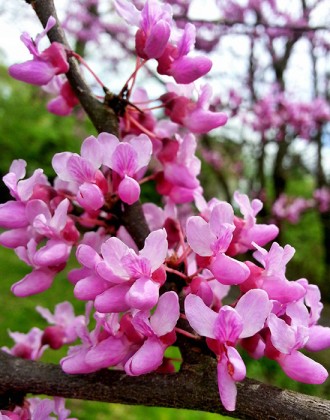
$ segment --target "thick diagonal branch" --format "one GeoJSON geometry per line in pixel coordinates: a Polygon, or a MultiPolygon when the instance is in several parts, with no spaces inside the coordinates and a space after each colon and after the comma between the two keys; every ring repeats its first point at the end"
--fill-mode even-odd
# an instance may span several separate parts
{"type": "Polygon", "coordinates": [[[239,389],[236,412],[228,413],[221,405],[217,388],[215,359],[205,356],[201,356],[199,364],[190,366],[178,373],[165,375],[159,374],[152,374],[136,377],[130,377],[119,371],[103,370],[94,374],[76,375],[65,375],[59,366],[15,358],[0,351],[0,369],[1,373],[0,394],[5,394],[8,390],[26,393],[53,395],[70,398],[136,405],[155,406],[199,410],[230,415],[236,418],[258,420],[271,419],[282,420],[330,418],[330,401],[324,401],[320,399],[265,385],[252,380],[246,380],[238,385],[239,389]]]}

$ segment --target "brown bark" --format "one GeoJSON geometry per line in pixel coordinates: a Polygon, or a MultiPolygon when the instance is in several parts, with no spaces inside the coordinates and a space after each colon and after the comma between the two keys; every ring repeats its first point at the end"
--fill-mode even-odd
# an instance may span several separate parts
{"type": "Polygon", "coordinates": [[[150,374],[137,377],[130,377],[119,371],[105,370],[92,374],[78,375],[66,375],[59,366],[15,358],[0,351],[0,368],[1,372],[0,393],[9,397],[14,393],[27,393],[53,395],[70,398],[136,405],[155,406],[182,409],[200,410],[227,415],[241,419],[266,420],[323,419],[330,418],[330,401],[323,400],[270,386],[248,379],[238,385],[237,408],[235,412],[227,412],[220,404],[216,378],[216,364],[214,359],[207,356],[200,355],[198,365],[187,365],[181,372],[173,374],[150,374]]]}

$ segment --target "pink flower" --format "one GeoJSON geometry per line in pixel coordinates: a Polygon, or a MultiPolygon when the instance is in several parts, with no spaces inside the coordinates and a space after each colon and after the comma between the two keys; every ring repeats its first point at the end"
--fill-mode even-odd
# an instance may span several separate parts
{"type": "Polygon", "coordinates": [[[61,360],[61,366],[64,371],[71,374],[82,373],[87,373],[94,372],[100,369],[115,366],[124,360],[130,350],[130,342],[120,330],[119,318],[117,314],[111,315],[108,320],[104,315],[95,313],[96,325],[94,329],[90,333],[87,328],[88,321],[78,327],[77,330],[78,335],[82,341],[82,344],[69,348],[68,355],[61,360]]]}
{"type": "Polygon", "coordinates": [[[43,292],[44,291],[51,287],[53,281],[56,274],[63,269],[68,258],[71,248],[61,241],[52,240],[48,241],[47,245],[37,250],[37,244],[32,238],[27,245],[27,247],[19,247],[15,250],[18,257],[28,265],[33,266],[33,271],[25,276],[11,287],[11,291],[17,296],[24,297],[43,292]]]}
{"type": "Polygon", "coordinates": [[[157,70],[159,74],[172,76],[178,84],[189,84],[208,73],[212,66],[212,61],[208,58],[204,56],[199,56],[189,57],[188,55],[194,46],[196,34],[196,29],[194,25],[190,23],[187,23],[181,36],[176,45],[168,44],[163,54],[158,59],[157,57],[158,65],[157,70]]]}
{"type": "Polygon", "coordinates": [[[215,128],[222,126],[226,123],[228,118],[225,113],[213,112],[209,110],[209,101],[212,95],[212,91],[210,85],[205,85],[202,89],[197,101],[195,102],[185,96],[172,92],[167,93],[161,96],[161,100],[164,103],[166,115],[170,117],[172,121],[182,125],[192,132],[198,134],[206,133],[215,128]]]}
{"type": "Polygon", "coordinates": [[[49,344],[50,348],[56,349],[60,348],[63,344],[72,343],[77,339],[77,328],[84,323],[84,318],[82,315],[75,317],[73,307],[69,302],[63,302],[56,305],[54,315],[47,309],[39,306],[35,308],[41,315],[41,316],[47,320],[49,324],[53,324],[54,325],[46,328],[42,337],[43,344],[49,344]]]}
{"type": "Polygon", "coordinates": [[[48,102],[47,107],[48,111],[56,115],[63,116],[70,115],[74,107],[80,103],[73,91],[68,81],[59,76],[53,78],[44,88],[44,90],[50,93],[58,95],[56,97],[48,102]]]}
{"type": "Polygon", "coordinates": [[[52,161],[53,168],[61,180],[71,183],[71,187],[76,194],[78,203],[89,212],[93,212],[98,210],[104,205],[104,195],[107,191],[108,187],[104,176],[99,169],[102,163],[103,155],[102,134],[97,138],[91,136],[85,139],[81,147],[81,156],[75,153],[65,152],[55,154],[52,161]]]}
{"type": "Polygon", "coordinates": [[[256,216],[262,208],[263,204],[260,200],[255,199],[250,202],[248,196],[245,194],[240,193],[236,191],[234,194],[234,200],[238,203],[240,210],[244,217],[243,220],[235,216],[234,223],[236,227],[233,237],[233,240],[228,250],[228,254],[232,256],[239,253],[243,253],[250,249],[254,249],[253,242],[260,246],[264,245],[275,238],[278,234],[279,230],[277,226],[273,224],[257,224],[256,216]]]}
{"type": "Polygon", "coordinates": [[[250,276],[244,284],[240,285],[240,289],[243,291],[249,290],[251,288],[260,288],[266,291],[270,299],[276,300],[284,304],[300,299],[306,294],[305,288],[297,281],[290,281],[285,277],[286,265],[290,260],[295,252],[294,248],[287,244],[283,249],[278,243],[273,243],[269,251],[266,250],[256,245],[257,251],[255,251],[253,255],[255,259],[261,263],[264,268],[264,270],[256,266],[250,262],[246,262],[250,269],[250,276]]]}
{"type": "Polygon", "coordinates": [[[123,0],[116,0],[115,5],[117,12],[130,24],[139,27],[135,37],[137,55],[144,59],[158,58],[162,55],[170,38],[172,22],[172,8],[167,4],[162,4],[154,0],[147,0],[142,10],[140,11],[130,2],[123,0]]]}
{"type": "Polygon", "coordinates": [[[24,179],[26,175],[26,163],[23,159],[19,159],[13,161],[10,167],[9,171],[10,172],[3,177],[3,181],[8,188],[11,194],[17,201],[26,202],[30,199],[33,195],[34,190],[37,185],[41,185],[48,186],[47,177],[43,173],[43,169],[36,169],[31,177],[24,179]]]}
{"type": "Polygon", "coordinates": [[[79,234],[73,224],[71,218],[67,215],[69,204],[68,198],[60,202],[52,215],[46,203],[41,200],[31,200],[26,204],[25,215],[29,224],[26,234],[26,243],[16,246],[15,251],[19,258],[25,262],[29,266],[33,267],[33,271],[11,287],[13,292],[16,296],[27,296],[47,290],[51,285],[55,275],[64,268],[71,252],[72,245],[78,240],[79,234]],[[46,243],[39,247],[38,244],[46,239],[46,243]]]}
{"type": "Polygon", "coordinates": [[[15,341],[15,345],[10,349],[6,347],[2,347],[2,350],[14,356],[19,357],[26,359],[33,360],[38,360],[42,355],[47,346],[43,345],[42,340],[41,341],[43,332],[39,328],[33,327],[27,334],[16,332],[9,332],[10,337],[15,341]]]}
{"type": "Polygon", "coordinates": [[[138,200],[140,195],[140,187],[137,180],[142,177],[150,160],[152,151],[152,144],[148,136],[141,134],[138,136],[127,136],[121,143],[117,138],[106,133],[101,133],[105,140],[103,144],[104,148],[103,163],[114,171],[118,175],[113,180],[114,188],[118,193],[121,200],[128,204],[132,204],[138,200]]]}
{"type": "Polygon", "coordinates": [[[163,165],[164,169],[156,175],[157,191],[159,194],[168,196],[175,203],[180,204],[193,201],[196,193],[201,191],[200,183],[197,177],[200,173],[201,163],[195,154],[197,145],[195,137],[191,134],[186,134],[184,137],[176,136],[176,140],[163,139],[163,147],[157,156],[163,165]]]}
{"type": "Polygon", "coordinates": [[[188,56],[189,52],[193,49],[195,43],[196,31],[194,25],[187,23],[179,39],[175,44],[170,41],[170,38],[173,24],[171,7],[166,4],[162,4],[154,0],[147,0],[141,12],[132,4],[124,0],[116,0],[115,5],[118,13],[130,24],[139,27],[136,36],[136,51],[139,56],[146,60],[154,58],[158,61],[158,65],[157,70],[159,74],[173,76],[177,83],[184,84],[191,83],[209,72],[212,66],[212,61],[208,58],[203,56],[195,57],[188,56]]]}
{"type": "Polygon", "coordinates": [[[207,338],[207,343],[211,350],[217,355],[218,365],[218,384],[221,401],[225,408],[229,411],[234,411],[235,409],[237,390],[234,382],[244,380],[246,373],[246,369],[242,358],[234,347],[240,339],[251,337],[258,333],[264,326],[265,321],[271,309],[271,304],[266,293],[260,290],[251,290],[240,298],[235,308],[226,305],[222,307],[218,313],[209,308],[200,297],[192,294],[188,295],[185,300],[185,313],[189,322],[192,327],[198,334],[207,338]]]}
{"type": "MultiPolygon", "coordinates": [[[[278,352],[273,358],[277,361],[288,376],[293,379],[304,383],[319,384],[323,383],[327,379],[328,374],[325,368],[321,365],[298,351],[300,349],[304,347],[309,337],[309,331],[307,327],[300,322],[296,323],[296,319],[292,317],[292,324],[288,325],[284,320],[271,313],[268,319],[268,324],[271,334],[270,338],[273,345],[278,352]]],[[[305,307],[306,316],[308,312],[305,307]]],[[[329,332],[328,335],[328,342],[329,340],[329,332]]]]}
{"type": "Polygon", "coordinates": [[[30,398],[27,400],[29,403],[29,409],[31,417],[31,420],[51,419],[55,418],[50,414],[55,414],[59,420],[79,420],[75,418],[68,417],[71,411],[65,408],[65,402],[64,398],[54,397],[52,400],[47,398],[42,399],[38,398],[30,398]]]}
{"type": "Polygon", "coordinates": [[[132,323],[136,330],[146,338],[141,347],[126,362],[124,368],[127,374],[134,376],[148,373],[155,370],[160,367],[163,361],[165,349],[175,342],[176,337],[174,331],[175,326],[179,318],[180,313],[178,295],[172,291],[163,294],[159,299],[156,309],[152,315],[147,311],[139,311],[133,316],[132,323]]]}
{"type": "Polygon", "coordinates": [[[235,228],[234,221],[234,213],[232,207],[227,202],[221,202],[212,209],[209,222],[206,222],[201,216],[192,216],[187,220],[186,231],[188,244],[196,254],[202,257],[213,257],[210,261],[210,269],[217,280],[224,284],[239,284],[245,281],[249,275],[249,269],[245,264],[230,257],[225,254],[232,240],[235,228]]]}
{"type": "MultiPolygon", "coordinates": [[[[113,237],[109,239],[102,245],[101,249],[103,260],[97,263],[95,267],[97,274],[109,282],[109,288],[95,298],[95,308],[100,312],[106,313],[111,312],[119,312],[134,308],[144,310],[149,309],[156,305],[159,298],[159,289],[165,280],[166,276],[162,266],[167,255],[168,244],[166,238],[166,233],[165,229],[160,229],[149,234],[145,241],[145,246],[138,254],[117,238],[113,237]]],[[[78,254],[82,248],[78,248],[78,254]]]]}
{"type": "Polygon", "coordinates": [[[297,223],[300,219],[302,213],[311,208],[313,204],[313,200],[308,200],[301,197],[289,197],[285,194],[281,194],[279,198],[275,202],[272,208],[272,212],[275,217],[279,219],[285,219],[292,223],[297,223]]]}
{"type": "Polygon", "coordinates": [[[21,39],[33,56],[33,59],[20,64],[15,64],[9,67],[9,74],[15,79],[39,86],[45,85],[51,81],[53,77],[59,74],[66,73],[69,69],[69,65],[67,61],[65,48],[63,45],[56,42],[52,43],[50,47],[40,53],[38,49],[38,45],[41,39],[45,37],[46,33],[56,24],[55,18],[50,17],[43,32],[37,36],[35,40],[31,39],[30,35],[26,33],[22,34],[21,39]]]}

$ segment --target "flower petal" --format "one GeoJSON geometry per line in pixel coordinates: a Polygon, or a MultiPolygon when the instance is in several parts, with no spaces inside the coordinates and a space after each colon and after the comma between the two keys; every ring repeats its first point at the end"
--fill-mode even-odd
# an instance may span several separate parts
{"type": "Polygon", "coordinates": [[[30,273],[18,282],[14,284],[11,288],[11,290],[15,296],[22,297],[30,296],[35,294],[40,293],[50,288],[51,287],[55,274],[56,273],[46,270],[39,269],[41,270],[35,270],[30,273]]]}
{"type": "Polygon", "coordinates": [[[263,328],[266,319],[269,314],[272,305],[269,300],[267,293],[262,290],[252,289],[254,290],[250,290],[240,298],[235,308],[236,311],[241,315],[243,323],[243,330],[239,337],[242,338],[251,337],[263,328]]]}
{"type": "Polygon", "coordinates": [[[148,373],[155,370],[162,364],[164,353],[165,347],[157,337],[149,337],[144,343],[141,347],[126,363],[124,367],[125,371],[128,375],[135,376],[148,373]]]}
{"type": "Polygon", "coordinates": [[[156,310],[150,319],[150,323],[154,331],[158,337],[160,337],[172,331],[174,328],[179,318],[180,314],[178,295],[174,291],[170,291],[163,294],[159,299],[156,310]]]}
{"type": "Polygon", "coordinates": [[[190,246],[195,253],[201,256],[211,256],[212,254],[211,245],[216,239],[215,235],[211,232],[209,224],[202,218],[198,216],[192,216],[187,220],[186,229],[187,240],[190,246]]]}
{"type": "Polygon", "coordinates": [[[119,338],[114,337],[110,336],[110,337],[102,341],[88,351],[85,357],[85,361],[96,370],[109,367],[114,366],[120,363],[124,359],[127,354],[128,350],[128,346],[119,338]]]}
{"type": "Polygon", "coordinates": [[[224,254],[220,253],[212,261],[210,269],[214,275],[217,280],[221,283],[227,285],[235,284],[239,284],[245,281],[249,277],[250,271],[247,265],[228,256],[224,254]]]}
{"type": "Polygon", "coordinates": [[[119,183],[118,189],[118,193],[119,197],[123,202],[128,204],[131,205],[137,201],[139,199],[140,195],[140,191],[141,191],[139,183],[134,179],[126,175],[125,175],[124,179],[119,183]]]}
{"type": "Polygon", "coordinates": [[[311,359],[305,355],[297,351],[295,351],[292,353],[279,358],[278,362],[287,376],[297,381],[310,384],[321,384],[328,378],[328,373],[326,369],[320,364],[311,359]]]}
{"type": "Polygon", "coordinates": [[[217,369],[218,387],[221,401],[226,410],[230,411],[234,411],[236,407],[237,388],[235,382],[232,377],[228,372],[228,361],[227,357],[223,356],[219,363],[218,361],[217,369]]]}
{"type": "Polygon", "coordinates": [[[117,313],[125,311],[130,308],[129,304],[125,302],[125,297],[131,285],[124,284],[120,284],[108,289],[96,297],[94,302],[95,308],[98,312],[105,313],[110,313],[114,312],[117,313]]]}
{"type": "Polygon", "coordinates": [[[185,313],[189,323],[191,326],[199,335],[211,338],[215,338],[214,329],[215,324],[218,314],[207,306],[205,304],[201,298],[197,295],[189,294],[185,299],[185,313]]]}
{"type": "Polygon", "coordinates": [[[167,234],[165,229],[158,229],[158,230],[151,232],[146,239],[144,247],[140,252],[140,256],[147,258],[151,264],[151,271],[153,272],[157,269],[163,264],[166,257],[168,249],[167,234]]]}
{"type": "Polygon", "coordinates": [[[130,289],[126,296],[126,301],[130,307],[142,310],[150,309],[156,305],[159,298],[159,284],[155,283],[155,282],[148,278],[143,277],[136,280],[130,289]]]}

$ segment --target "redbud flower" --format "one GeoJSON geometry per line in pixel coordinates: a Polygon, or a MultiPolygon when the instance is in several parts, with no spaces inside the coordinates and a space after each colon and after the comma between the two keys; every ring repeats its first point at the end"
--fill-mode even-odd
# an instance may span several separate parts
{"type": "Polygon", "coordinates": [[[249,276],[249,270],[247,265],[230,257],[225,254],[232,240],[235,228],[234,221],[234,213],[232,207],[227,202],[221,202],[212,209],[209,223],[199,216],[193,216],[188,219],[186,227],[187,241],[194,252],[198,255],[204,257],[214,257],[210,262],[210,269],[217,280],[224,284],[239,284],[244,282],[249,276]]]}
{"type": "Polygon", "coordinates": [[[39,86],[48,84],[53,77],[59,74],[66,73],[69,69],[69,65],[67,61],[65,48],[62,44],[55,42],[50,45],[47,49],[40,53],[38,49],[38,45],[41,39],[45,37],[46,33],[56,24],[55,18],[51,16],[48,20],[44,31],[33,40],[28,33],[23,33],[21,39],[33,56],[33,59],[20,64],[15,64],[9,67],[9,74],[15,79],[39,86]]]}
{"type": "Polygon", "coordinates": [[[182,125],[192,132],[198,134],[206,133],[215,128],[222,126],[226,123],[228,118],[226,114],[219,112],[213,112],[209,110],[209,102],[212,95],[212,88],[208,85],[204,85],[196,103],[184,95],[183,89],[179,89],[171,87],[171,91],[161,96],[161,99],[165,107],[165,114],[170,117],[172,121],[181,125],[182,125]]]}
{"type": "Polygon", "coordinates": [[[202,336],[207,337],[207,343],[211,350],[216,353],[218,362],[218,384],[220,396],[222,403],[227,410],[231,411],[235,410],[236,399],[237,391],[235,381],[240,381],[244,379],[246,374],[246,369],[243,361],[239,353],[234,347],[240,339],[254,336],[259,331],[263,328],[266,319],[271,309],[271,304],[265,292],[260,290],[251,290],[240,298],[235,308],[226,305],[222,307],[218,313],[209,308],[200,297],[192,294],[188,295],[185,300],[185,313],[190,324],[195,331],[202,336]]]}

